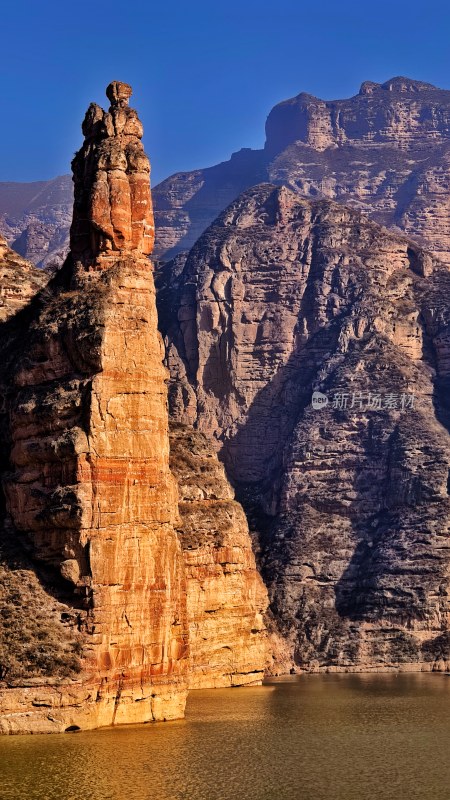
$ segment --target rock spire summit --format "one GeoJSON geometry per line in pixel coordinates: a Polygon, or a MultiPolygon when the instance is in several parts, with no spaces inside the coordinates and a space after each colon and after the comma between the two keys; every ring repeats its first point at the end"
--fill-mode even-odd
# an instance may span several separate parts
{"type": "Polygon", "coordinates": [[[135,110],[128,106],[132,91],[131,85],[114,80],[107,87],[106,94],[111,104],[107,113],[94,102],[89,106],[82,127],[85,140],[72,162],[74,189],[74,212],[70,235],[71,252],[76,262],[80,262],[86,268],[104,268],[112,257],[129,252],[135,255],[147,256],[152,252],[154,241],[154,225],[150,186],[150,164],[142,144],[143,127],[135,110]]]}

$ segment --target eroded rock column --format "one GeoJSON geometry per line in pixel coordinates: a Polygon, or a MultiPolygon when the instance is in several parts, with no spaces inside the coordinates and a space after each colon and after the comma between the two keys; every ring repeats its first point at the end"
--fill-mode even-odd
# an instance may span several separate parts
{"type": "Polygon", "coordinates": [[[169,469],[169,451],[166,378],[157,321],[153,276],[148,256],[153,246],[154,232],[149,179],[150,166],[141,144],[142,127],[135,111],[127,107],[132,87],[114,81],[106,91],[111,104],[108,113],[91,104],[83,124],[85,142],[73,161],[75,197],[70,256],[46,298],[37,306],[12,378],[10,405],[11,471],[5,482],[8,511],[14,528],[37,562],[53,569],[58,590],[73,593],[73,623],[83,634],[82,672],[78,681],[5,690],[0,698],[0,730],[7,732],[61,731],[73,726],[88,727],[182,717],[186,698],[187,645],[186,594],[181,548],[174,526],[177,519],[177,487],[169,469]]]}

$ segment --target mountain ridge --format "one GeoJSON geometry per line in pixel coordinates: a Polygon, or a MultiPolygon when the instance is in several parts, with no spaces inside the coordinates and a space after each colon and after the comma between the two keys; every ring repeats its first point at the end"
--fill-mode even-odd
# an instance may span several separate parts
{"type": "MultiPolygon", "coordinates": [[[[157,235],[155,256],[167,261],[182,250],[189,250],[199,236],[220,212],[244,190],[263,181],[286,185],[305,197],[323,196],[359,208],[381,224],[401,229],[418,242],[432,251],[445,263],[450,263],[450,208],[450,92],[418,80],[398,76],[381,83],[364,80],[358,93],[349,99],[324,100],[305,93],[284,100],[274,106],[267,117],[265,146],[258,151],[245,148],[232,154],[230,159],[208,168],[175,173],[153,189],[157,235]]],[[[0,225],[9,242],[24,256],[40,264],[59,263],[67,243],[67,206],[70,202],[68,178],[64,176],[66,194],[59,212],[55,206],[34,215],[25,213],[8,220],[0,212],[0,225]]]]}
{"type": "Polygon", "coordinates": [[[250,523],[275,622],[274,648],[277,653],[277,630],[290,648],[290,661],[283,646],[279,659],[281,670],[447,669],[450,655],[446,633],[449,616],[447,571],[450,560],[448,475],[450,464],[450,271],[404,235],[381,227],[360,212],[330,200],[302,198],[288,188],[265,184],[248,189],[217,218],[188,253],[163,266],[157,275],[159,324],[166,344],[166,362],[171,374],[169,401],[173,418],[190,423],[215,442],[250,523]],[[311,403],[315,392],[328,400],[319,411],[311,403]]]}

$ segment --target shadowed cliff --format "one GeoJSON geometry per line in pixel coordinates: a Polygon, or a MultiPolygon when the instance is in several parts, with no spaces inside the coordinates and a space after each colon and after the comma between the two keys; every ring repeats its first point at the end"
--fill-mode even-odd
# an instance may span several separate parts
{"type": "Polygon", "coordinates": [[[450,654],[441,655],[448,619],[449,511],[448,483],[450,447],[447,391],[450,363],[450,273],[430,255],[406,239],[369,221],[360,213],[331,202],[302,200],[288,188],[261,184],[240,196],[201,237],[188,255],[164,266],[157,278],[160,325],[166,342],[166,358],[172,377],[169,393],[172,416],[190,422],[216,441],[222,459],[259,540],[259,557],[279,629],[290,644],[292,661],[301,668],[378,668],[407,663],[421,668],[444,667],[450,654]],[[328,404],[316,409],[311,405],[313,392],[321,392],[328,404]]]}

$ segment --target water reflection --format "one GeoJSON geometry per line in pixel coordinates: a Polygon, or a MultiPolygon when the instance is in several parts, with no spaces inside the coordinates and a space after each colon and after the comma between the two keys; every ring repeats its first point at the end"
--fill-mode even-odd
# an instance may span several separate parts
{"type": "Polygon", "coordinates": [[[314,676],[280,680],[257,688],[192,692],[188,702],[187,717],[184,721],[58,736],[4,738],[0,740],[0,800],[187,800],[340,800],[447,800],[450,795],[449,737],[450,733],[450,678],[439,675],[358,675],[314,676]]]}

